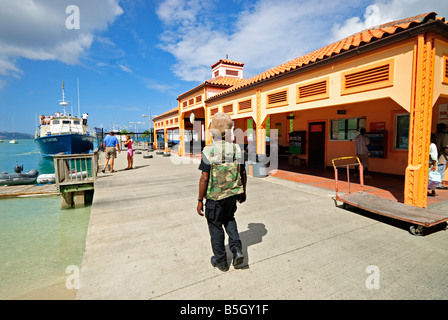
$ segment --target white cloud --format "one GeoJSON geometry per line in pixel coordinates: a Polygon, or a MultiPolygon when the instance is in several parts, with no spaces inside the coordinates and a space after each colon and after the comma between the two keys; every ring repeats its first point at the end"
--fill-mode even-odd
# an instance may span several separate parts
{"type": "Polygon", "coordinates": [[[118,65],[121,70],[127,73],[132,73],[132,70],[127,67],[123,65],[120,64],[118,65]]]}
{"type": "Polygon", "coordinates": [[[369,5],[366,9],[364,16],[364,20],[362,20],[358,17],[352,17],[345,21],[343,25],[337,24],[333,27],[333,40],[336,41],[340,40],[360,31],[368,28],[382,24],[387,21],[381,20],[380,10],[378,6],[374,5],[369,5]]]}
{"type": "Polygon", "coordinates": [[[246,78],[254,75],[367,28],[387,22],[400,19],[427,12],[435,11],[442,16],[448,16],[448,1],[430,0],[354,0],[350,1],[336,0],[286,0],[226,1],[225,6],[235,7],[244,4],[236,14],[220,13],[220,2],[207,2],[199,0],[165,0],[160,3],[157,9],[158,18],[165,24],[159,47],[173,55],[177,62],[171,67],[175,75],[182,80],[201,82],[211,78],[211,65],[228,54],[230,59],[245,63],[244,72],[246,78]]]}
{"type": "MultiPolygon", "coordinates": [[[[213,3],[199,1],[177,0],[166,0],[160,4],[157,12],[160,20],[166,23],[166,29],[160,38],[161,42],[160,48],[172,54],[177,62],[173,67],[173,72],[181,79],[187,81],[204,81],[211,77],[211,65],[228,54],[230,59],[245,63],[244,76],[248,77],[325,45],[331,37],[327,30],[332,27],[331,16],[342,12],[353,5],[342,5],[346,2],[342,0],[329,1],[325,0],[261,0],[245,3],[239,13],[228,15],[220,14],[219,7],[213,7],[213,3]]],[[[232,3],[225,3],[229,6],[237,5],[239,1],[232,3]]]]}
{"type": "Polygon", "coordinates": [[[364,15],[364,20],[356,16],[347,19],[343,24],[335,24],[332,31],[334,41],[336,41],[368,28],[389,22],[398,20],[424,13],[435,12],[440,16],[448,16],[448,1],[430,0],[420,1],[422,0],[375,0],[373,4],[366,7],[364,15]]]}
{"type": "Polygon", "coordinates": [[[2,8],[0,12],[0,76],[19,76],[22,72],[16,64],[17,59],[24,58],[35,60],[57,60],[70,64],[76,64],[84,52],[89,49],[94,40],[94,33],[107,28],[122,11],[117,0],[19,0],[2,0],[2,8]],[[67,29],[66,22],[70,15],[66,13],[66,8],[74,3],[79,7],[80,29],[67,29]]]}
{"type": "Polygon", "coordinates": [[[193,23],[197,22],[198,18],[199,18],[201,13],[208,12],[210,0],[165,0],[158,6],[157,10],[157,14],[160,20],[166,24],[172,25],[179,24],[186,26],[193,23]]]}

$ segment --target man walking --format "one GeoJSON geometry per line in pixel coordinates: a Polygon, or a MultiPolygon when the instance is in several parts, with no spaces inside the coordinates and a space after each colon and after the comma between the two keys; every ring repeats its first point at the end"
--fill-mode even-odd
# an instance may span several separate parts
{"type": "Polygon", "coordinates": [[[246,182],[247,178],[240,146],[231,141],[232,120],[228,114],[221,112],[214,114],[211,125],[211,131],[214,143],[204,148],[202,155],[202,160],[199,168],[202,172],[199,183],[199,190],[197,212],[200,216],[204,216],[204,210],[203,199],[206,198],[205,211],[205,216],[207,220],[210,235],[213,254],[211,258],[211,264],[220,270],[225,271],[229,270],[224,242],[224,227],[229,239],[229,248],[233,254],[233,265],[237,267],[243,263],[244,257],[241,243],[234,215],[237,209],[237,201],[242,204],[246,199],[246,182]]]}
{"type": "Polygon", "coordinates": [[[370,138],[365,135],[366,131],[365,127],[360,129],[360,133],[355,139],[355,145],[357,157],[359,158],[363,167],[364,177],[368,179],[373,178],[368,174],[369,160],[369,151],[367,146],[370,144],[370,138]]]}
{"type": "Polygon", "coordinates": [[[104,174],[110,159],[110,169],[111,173],[117,172],[113,169],[114,164],[114,160],[116,157],[116,146],[117,148],[119,153],[121,152],[118,140],[115,136],[115,134],[112,130],[106,137],[103,142],[103,149],[105,150],[105,154],[106,162],[102,171],[104,174]]]}

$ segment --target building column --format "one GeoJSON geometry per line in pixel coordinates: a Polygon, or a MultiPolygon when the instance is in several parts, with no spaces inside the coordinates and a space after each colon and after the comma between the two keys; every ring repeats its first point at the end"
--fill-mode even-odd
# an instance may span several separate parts
{"type": "Polygon", "coordinates": [[[164,152],[168,152],[168,137],[167,133],[166,120],[164,120],[164,130],[163,128],[164,132],[164,152]]]}
{"type": "Polygon", "coordinates": [[[257,155],[265,155],[266,153],[266,124],[264,120],[263,122],[261,111],[261,90],[257,90],[256,95],[256,149],[257,155]]]}
{"type": "Polygon", "coordinates": [[[404,197],[404,203],[420,207],[427,207],[427,201],[428,169],[429,171],[428,160],[432,118],[434,79],[434,65],[435,57],[434,38],[427,35],[419,35],[414,48],[413,84],[410,111],[410,116],[408,156],[408,165],[406,169],[404,197]]]}
{"type": "Polygon", "coordinates": [[[204,130],[205,138],[204,136],[205,145],[208,145],[212,143],[213,141],[212,136],[210,132],[210,122],[212,118],[211,116],[210,118],[209,111],[207,105],[204,105],[204,130]]]}
{"type": "Polygon", "coordinates": [[[181,112],[179,112],[179,136],[178,155],[180,156],[184,156],[185,154],[185,125],[184,114],[181,112]]]}
{"type": "Polygon", "coordinates": [[[153,133],[154,137],[153,148],[154,150],[158,150],[157,135],[158,130],[153,127],[154,128],[153,133]]]}

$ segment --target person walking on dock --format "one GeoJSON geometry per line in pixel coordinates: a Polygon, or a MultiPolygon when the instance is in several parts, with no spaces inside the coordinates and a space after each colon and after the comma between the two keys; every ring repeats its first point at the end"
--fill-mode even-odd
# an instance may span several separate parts
{"type": "Polygon", "coordinates": [[[366,130],[365,128],[361,128],[360,130],[360,134],[355,138],[355,145],[357,157],[359,158],[363,167],[364,178],[368,179],[372,177],[368,174],[369,160],[369,151],[367,146],[370,144],[370,140],[368,136],[364,135],[366,134],[366,130]]]}
{"type": "Polygon", "coordinates": [[[112,130],[106,137],[103,142],[103,147],[105,151],[105,155],[106,161],[102,171],[104,174],[110,159],[110,172],[112,173],[116,172],[113,167],[114,165],[114,160],[116,157],[116,146],[117,148],[119,153],[121,152],[118,140],[115,136],[115,134],[112,130]]]}
{"type": "Polygon", "coordinates": [[[207,220],[213,254],[211,258],[211,264],[224,272],[229,269],[224,242],[224,227],[229,239],[229,247],[233,255],[233,263],[235,267],[240,266],[244,260],[241,243],[234,214],[237,209],[237,201],[243,203],[246,199],[246,182],[247,178],[241,151],[239,145],[232,142],[231,137],[232,120],[228,114],[221,112],[214,114],[211,124],[211,131],[214,143],[204,148],[202,155],[202,160],[198,170],[202,171],[199,183],[199,190],[197,212],[200,216],[204,216],[204,208],[203,199],[206,198],[205,209],[205,216],[207,220]]]}
{"type": "Polygon", "coordinates": [[[124,144],[127,148],[127,155],[128,167],[124,169],[126,170],[133,169],[133,154],[134,156],[133,149],[133,141],[130,136],[131,135],[127,135],[124,144]]]}

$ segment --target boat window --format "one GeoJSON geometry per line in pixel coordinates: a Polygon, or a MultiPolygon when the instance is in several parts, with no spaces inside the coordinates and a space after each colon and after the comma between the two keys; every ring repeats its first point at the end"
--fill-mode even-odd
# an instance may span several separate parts
{"type": "Polygon", "coordinates": [[[54,125],[59,124],[59,120],[53,120],[52,123],[54,125]]]}
{"type": "Polygon", "coordinates": [[[68,120],[63,120],[62,123],[65,124],[70,124],[70,121],[68,120]]]}
{"type": "Polygon", "coordinates": [[[75,120],[74,123],[75,124],[77,125],[81,123],[80,122],[79,120],[75,120]]]}

